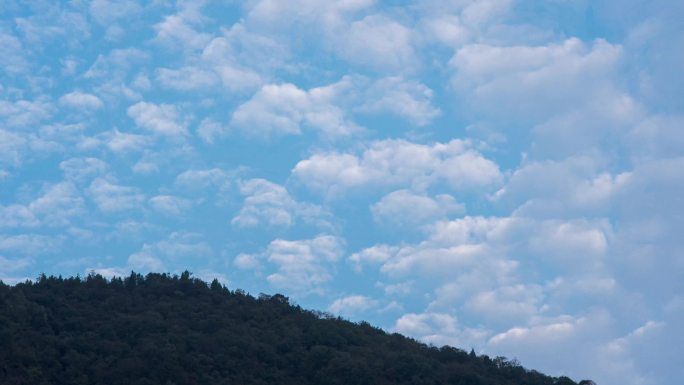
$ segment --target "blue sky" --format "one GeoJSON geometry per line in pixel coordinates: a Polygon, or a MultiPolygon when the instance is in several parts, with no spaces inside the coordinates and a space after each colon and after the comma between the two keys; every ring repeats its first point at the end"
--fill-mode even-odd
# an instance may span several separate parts
{"type": "Polygon", "coordinates": [[[125,274],[131,270],[179,272],[188,269],[203,279],[219,278],[231,288],[288,295],[299,304],[375,324],[437,345],[446,344],[512,358],[549,374],[595,379],[600,385],[672,384],[681,382],[684,310],[684,75],[684,3],[678,1],[588,0],[321,1],[317,0],[221,2],[181,1],[3,1],[0,17],[0,279],[13,283],[41,274],[125,274]]]}

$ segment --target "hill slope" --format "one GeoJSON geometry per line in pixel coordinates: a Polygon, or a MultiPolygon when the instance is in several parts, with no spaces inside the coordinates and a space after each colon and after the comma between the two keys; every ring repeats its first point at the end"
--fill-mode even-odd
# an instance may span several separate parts
{"type": "Polygon", "coordinates": [[[570,385],[576,383],[567,378],[552,378],[499,358],[493,359],[449,347],[433,348],[397,334],[388,334],[365,323],[357,324],[290,305],[287,298],[280,295],[253,297],[239,291],[230,291],[215,281],[209,285],[185,272],[180,277],[161,274],[132,275],[124,279],[107,280],[95,274],[84,279],[47,277],[10,287],[0,282],[0,383],[5,384],[282,384],[423,384],[570,385]]]}

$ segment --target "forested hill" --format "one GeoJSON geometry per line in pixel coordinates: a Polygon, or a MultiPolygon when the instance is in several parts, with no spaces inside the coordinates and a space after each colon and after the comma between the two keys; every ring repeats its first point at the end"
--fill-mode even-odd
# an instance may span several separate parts
{"type": "Polygon", "coordinates": [[[576,383],[567,378],[552,378],[500,358],[492,359],[450,347],[434,348],[397,334],[389,334],[366,323],[357,324],[291,305],[283,295],[253,297],[241,291],[230,291],[216,281],[208,284],[186,273],[179,276],[160,274],[138,275],[109,280],[97,275],[80,278],[41,277],[36,281],[10,286],[0,283],[0,384],[127,384],[234,384],[238,385],[261,384],[458,384],[535,385],[547,384],[568,385],[576,383]]]}

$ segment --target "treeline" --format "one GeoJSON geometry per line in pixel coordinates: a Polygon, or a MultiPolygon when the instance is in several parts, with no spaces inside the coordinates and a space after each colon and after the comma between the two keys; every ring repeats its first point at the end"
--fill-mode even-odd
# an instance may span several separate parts
{"type": "Polygon", "coordinates": [[[351,385],[355,384],[554,385],[577,385],[567,377],[554,378],[522,367],[515,361],[476,355],[453,347],[431,347],[398,334],[389,334],[366,323],[357,324],[323,313],[306,310],[289,303],[288,298],[280,295],[254,297],[240,290],[231,291],[215,280],[209,284],[185,272],[180,275],[131,273],[128,277],[108,280],[95,273],[84,278],[41,277],[36,280],[9,286],[0,282],[0,383],[5,385],[24,384],[100,384],[104,385],[201,384],[330,384],[351,385]]]}

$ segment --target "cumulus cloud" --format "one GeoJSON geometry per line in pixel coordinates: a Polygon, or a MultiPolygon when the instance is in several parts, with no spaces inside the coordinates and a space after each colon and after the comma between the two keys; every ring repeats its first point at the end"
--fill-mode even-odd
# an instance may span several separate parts
{"type": "Polygon", "coordinates": [[[15,132],[0,129],[0,163],[11,165],[18,165],[22,159],[27,146],[27,141],[25,137],[15,132]]]}
{"type": "Polygon", "coordinates": [[[78,182],[81,182],[93,177],[105,174],[109,168],[109,165],[105,162],[96,158],[71,158],[60,162],[59,167],[63,172],[66,179],[78,182]]]}
{"type": "Polygon", "coordinates": [[[225,89],[236,92],[254,91],[258,89],[269,76],[273,69],[284,66],[284,61],[287,56],[287,50],[270,36],[252,32],[241,23],[236,23],[221,36],[213,38],[203,50],[200,58],[205,67],[210,68],[220,80],[221,84],[225,89]]]}
{"type": "MultiPolygon", "coordinates": [[[[137,272],[159,272],[185,270],[189,259],[205,259],[213,256],[213,248],[206,242],[201,234],[186,232],[173,232],[166,238],[156,242],[144,243],[139,250],[129,255],[124,266],[102,267],[90,268],[86,271],[92,270],[107,277],[128,275],[132,269],[137,272]]],[[[208,269],[204,269],[203,273],[209,273],[208,269]]],[[[212,274],[207,274],[206,277],[212,274]]]]}
{"type": "Polygon", "coordinates": [[[340,298],[332,302],[328,308],[330,312],[344,316],[352,316],[366,311],[378,305],[377,301],[369,297],[361,295],[351,295],[340,298]]]}
{"type": "Polygon", "coordinates": [[[563,217],[567,212],[584,213],[606,213],[610,211],[613,198],[623,189],[630,179],[631,172],[610,173],[605,171],[604,161],[599,158],[588,156],[574,156],[559,161],[551,160],[526,162],[514,171],[503,188],[496,193],[494,199],[504,205],[516,208],[516,212],[520,215],[540,217],[563,217]],[[534,185],[534,189],[529,188],[534,185]]]}
{"type": "Polygon", "coordinates": [[[160,68],[156,72],[157,80],[163,87],[182,91],[205,90],[215,87],[218,83],[219,79],[213,71],[209,71],[196,67],[188,66],[177,69],[160,68]]]}
{"type": "Polygon", "coordinates": [[[134,187],[118,185],[103,178],[97,178],[89,186],[88,191],[94,202],[100,210],[106,213],[113,213],[137,209],[140,209],[145,197],[138,189],[134,187]]]}
{"type": "Polygon", "coordinates": [[[385,196],[379,201],[371,206],[371,212],[375,220],[382,223],[390,225],[417,225],[429,223],[455,215],[464,213],[465,209],[463,205],[458,203],[453,196],[446,194],[438,194],[434,199],[424,194],[417,194],[408,190],[397,190],[385,196]]]}
{"type": "Polygon", "coordinates": [[[186,199],[181,198],[170,195],[158,195],[151,198],[149,202],[154,210],[165,215],[172,216],[178,216],[187,212],[192,206],[192,202],[186,199]]]}
{"type": "Polygon", "coordinates": [[[211,38],[210,34],[198,32],[192,24],[198,24],[202,21],[197,19],[200,17],[195,9],[191,12],[181,12],[177,14],[166,16],[163,21],[155,25],[154,28],[157,32],[155,40],[172,48],[182,47],[189,50],[199,50],[205,47],[211,38]]]}
{"type": "Polygon", "coordinates": [[[615,294],[615,282],[608,267],[608,248],[612,239],[612,228],[607,222],[599,220],[535,220],[528,218],[467,217],[450,221],[439,221],[428,227],[427,239],[415,244],[386,245],[380,244],[357,252],[348,257],[360,273],[362,268],[376,268],[391,280],[419,280],[422,290],[432,290],[431,301],[428,307],[429,311],[457,311],[471,323],[479,321],[494,329],[514,324],[523,324],[538,317],[600,302],[615,294]],[[543,273],[545,277],[563,276],[555,281],[537,280],[543,273]]]}
{"type": "Polygon", "coordinates": [[[329,26],[333,26],[340,21],[344,20],[348,15],[352,15],[356,12],[369,8],[374,4],[374,0],[363,0],[339,2],[331,3],[312,0],[298,0],[290,5],[286,5],[276,0],[262,0],[250,4],[248,10],[248,14],[250,22],[257,23],[267,26],[272,26],[290,28],[294,24],[322,23],[329,26]]]}
{"type": "MultiPolygon", "coordinates": [[[[108,149],[115,153],[124,153],[134,151],[139,151],[143,149],[151,143],[150,138],[144,135],[140,135],[122,132],[117,129],[101,134],[102,141],[108,149]]],[[[84,143],[85,146],[88,146],[88,143],[84,143]]]]}
{"type": "Polygon", "coordinates": [[[36,234],[32,234],[9,235],[0,235],[0,252],[9,253],[16,255],[33,256],[51,253],[53,253],[59,250],[63,243],[64,239],[60,237],[36,234]]]}
{"type": "Polygon", "coordinates": [[[53,113],[54,107],[51,102],[41,99],[31,101],[27,100],[8,101],[0,99],[0,121],[10,128],[21,128],[37,124],[51,117],[53,113]]]}
{"type": "Polygon", "coordinates": [[[127,261],[129,266],[136,271],[141,272],[160,272],[165,270],[165,267],[162,261],[151,253],[151,251],[147,245],[140,251],[130,255],[127,261]]]}
{"type": "Polygon", "coordinates": [[[251,270],[259,268],[261,264],[258,257],[252,254],[241,253],[236,256],[233,260],[233,264],[238,268],[244,270],[251,270]]]}
{"type": "Polygon", "coordinates": [[[465,347],[479,345],[491,332],[485,329],[465,328],[460,327],[457,318],[447,313],[428,312],[426,313],[406,313],[396,320],[393,329],[397,332],[416,337],[423,341],[439,346],[446,345],[465,347]]]}
{"type": "Polygon", "coordinates": [[[441,183],[455,189],[462,190],[487,188],[501,182],[502,175],[497,164],[486,158],[472,147],[471,142],[455,139],[447,143],[421,144],[395,139],[374,142],[359,155],[335,152],[319,153],[297,163],[292,172],[294,176],[309,188],[331,194],[343,193],[346,189],[370,186],[411,186],[419,190],[441,183]]]}
{"type": "Polygon", "coordinates": [[[158,255],[164,257],[167,261],[183,263],[188,258],[192,259],[207,258],[214,254],[211,246],[207,243],[202,234],[189,232],[179,231],[171,233],[168,237],[157,242],[152,246],[158,255]]]}
{"type": "Polygon", "coordinates": [[[305,90],[289,83],[265,85],[247,102],[238,107],[231,118],[231,126],[256,136],[287,135],[300,135],[304,129],[316,130],[326,138],[338,138],[361,132],[361,128],[353,120],[355,114],[372,115],[389,114],[398,116],[417,126],[427,125],[440,115],[440,111],[432,105],[433,91],[420,82],[397,76],[373,80],[362,76],[345,76],[338,82],[305,90]]]}
{"type": "Polygon", "coordinates": [[[129,18],[141,11],[141,7],[133,0],[95,0],[90,3],[89,11],[97,22],[105,26],[115,22],[125,17],[129,18]]]}
{"type": "Polygon", "coordinates": [[[0,255],[0,274],[3,275],[0,279],[6,283],[12,283],[4,275],[13,272],[24,269],[32,264],[32,261],[28,258],[19,258],[11,259],[0,255]]]}
{"type": "Polygon", "coordinates": [[[564,41],[538,45],[500,46],[481,44],[470,44],[459,49],[449,63],[455,72],[451,82],[465,105],[464,112],[476,119],[481,119],[497,126],[508,126],[512,129],[526,131],[529,127],[532,141],[527,149],[531,157],[558,159],[582,154],[595,155],[598,147],[604,146],[645,116],[643,105],[628,92],[615,76],[623,58],[623,47],[602,40],[586,43],[576,38],[569,38],[564,41]]]}
{"type": "Polygon", "coordinates": [[[24,72],[28,67],[28,62],[23,49],[21,41],[15,36],[0,30],[0,67],[5,74],[18,74],[24,72]]]}
{"type": "Polygon", "coordinates": [[[45,186],[41,195],[25,205],[19,204],[13,204],[6,206],[0,205],[0,227],[10,228],[33,227],[45,226],[56,227],[61,227],[68,226],[73,219],[84,213],[84,201],[73,184],[64,182],[45,186]]]}
{"type": "Polygon", "coordinates": [[[319,235],[314,238],[290,241],[290,240],[277,239],[271,242],[263,254],[269,263],[277,266],[277,271],[267,276],[268,281],[273,287],[301,292],[321,292],[324,284],[332,279],[331,265],[340,259],[344,250],[345,242],[340,238],[330,235],[319,235]]]}
{"type": "Polygon", "coordinates": [[[381,244],[366,248],[361,250],[361,251],[351,254],[348,260],[353,263],[359,272],[364,264],[381,264],[387,261],[395,255],[399,250],[399,246],[393,246],[381,244]]]}
{"type": "Polygon", "coordinates": [[[64,95],[60,97],[59,102],[61,105],[84,111],[95,110],[99,109],[103,107],[103,102],[96,96],[91,94],[75,91],[64,95]]]}
{"type": "Polygon", "coordinates": [[[174,187],[185,193],[191,193],[205,195],[209,192],[222,192],[229,189],[232,185],[232,181],[235,176],[233,172],[229,172],[218,168],[212,168],[210,169],[189,169],[177,175],[174,182],[174,187]]]}
{"type": "Polygon", "coordinates": [[[313,204],[295,201],[284,187],[263,179],[251,179],[239,182],[240,193],[245,197],[244,203],[239,213],[231,220],[231,224],[243,227],[253,227],[265,224],[271,226],[279,226],[288,227],[294,224],[297,219],[305,222],[327,227],[330,226],[326,218],[330,216],[322,207],[313,204]]]}
{"type": "MultiPolygon", "coordinates": [[[[83,75],[87,79],[104,80],[103,90],[113,91],[120,96],[121,88],[111,82],[124,82],[127,75],[134,69],[136,65],[140,65],[150,58],[150,54],[140,49],[131,47],[132,48],[114,49],[105,55],[100,54],[93,63],[83,75]]],[[[124,92],[123,96],[127,96],[124,92]]]]}
{"type": "Polygon", "coordinates": [[[680,5],[628,0],[601,3],[555,1],[529,8],[511,0],[432,1],[389,5],[378,1],[256,0],[239,5],[198,2],[140,4],[130,0],[94,0],[83,6],[73,2],[21,10],[11,5],[5,13],[13,24],[0,30],[0,275],[15,282],[45,266],[42,256],[68,246],[75,261],[56,261],[55,269],[91,266],[105,275],[190,268],[205,277],[221,276],[223,269],[241,269],[247,274],[233,276],[236,287],[266,285],[295,296],[321,294],[329,310],[350,316],[362,314],[389,329],[388,317],[397,316],[393,329],[435,344],[449,343],[492,355],[516,356],[527,366],[553,375],[588,376],[604,384],[669,384],[684,376],[680,363],[684,293],[683,220],[684,121],[682,115],[680,5]],[[93,57],[82,56],[92,44],[107,48],[93,57]],[[217,235],[216,222],[242,237],[217,235]],[[388,305],[368,289],[392,297],[388,305]],[[265,238],[260,229],[278,233],[278,239],[265,238]],[[114,230],[98,238],[97,228],[114,230]],[[58,50],[61,60],[45,56],[58,50]],[[353,247],[348,255],[343,235],[353,247]],[[95,260],[98,248],[108,251],[95,260]],[[255,142],[244,136],[270,139],[255,142]]]}
{"type": "Polygon", "coordinates": [[[230,131],[230,127],[222,123],[211,118],[204,118],[197,129],[197,134],[205,143],[209,144],[213,144],[216,139],[226,136],[230,131]]]}
{"type": "Polygon", "coordinates": [[[249,135],[260,137],[268,137],[274,135],[298,135],[302,133],[302,127],[306,127],[320,131],[322,135],[329,137],[341,137],[350,135],[360,129],[345,116],[345,112],[333,103],[333,99],[337,85],[316,88],[306,91],[298,88],[292,84],[285,83],[280,85],[271,84],[263,86],[249,101],[239,106],[232,115],[230,125],[237,128],[249,135]]]}
{"type": "Polygon", "coordinates": [[[175,105],[167,104],[158,104],[144,102],[140,102],[128,108],[127,113],[135,122],[140,127],[146,129],[156,134],[173,137],[183,136],[187,134],[187,130],[184,123],[180,119],[179,113],[175,105]]]}
{"type": "Polygon", "coordinates": [[[417,63],[412,43],[412,31],[397,21],[383,15],[369,15],[362,19],[351,23],[346,31],[343,31],[335,42],[338,50],[338,55],[352,63],[373,68],[378,70],[401,71],[412,67],[417,63]]]}
{"type": "Polygon", "coordinates": [[[416,81],[406,80],[400,77],[386,77],[373,82],[367,89],[362,91],[366,100],[358,109],[364,112],[391,112],[408,120],[413,124],[419,126],[424,126],[430,123],[441,114],[440,110],[433,106],[431,102],[433,95],[432,90],[423,84],[416,81]]]}

